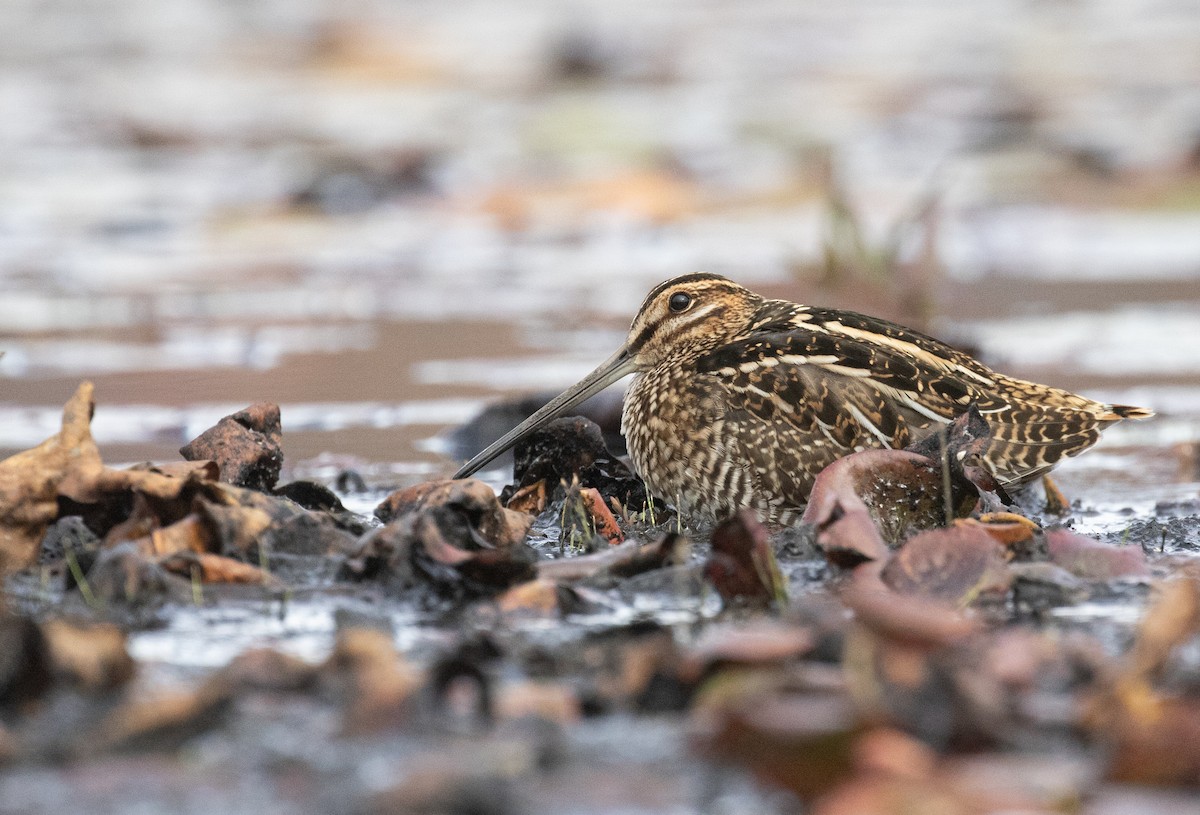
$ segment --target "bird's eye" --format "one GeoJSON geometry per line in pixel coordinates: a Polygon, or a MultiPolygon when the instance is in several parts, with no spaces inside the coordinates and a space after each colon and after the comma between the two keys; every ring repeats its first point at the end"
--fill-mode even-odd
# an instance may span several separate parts
{"type": "Polygon", "coordinates": [[[685,311],[692,305],[693,299],[691,295],[683,292],[677,292],[671,296],[668,304],[671,311],[677,313],[685,311]]]}

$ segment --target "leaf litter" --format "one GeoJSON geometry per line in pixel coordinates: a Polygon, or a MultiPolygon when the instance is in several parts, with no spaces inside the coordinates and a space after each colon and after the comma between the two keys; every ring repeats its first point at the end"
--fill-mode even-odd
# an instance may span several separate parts
{"type": "Polygon", "coordinates": [[[200,746],[249,767],[297,811],[517,812],[534,802],[584,800],[581,790],[614,782],[613,769],[638,764],[651,799],[678,800],[687,784],[747,784],[766,811],[859,812],[1104,812],[1116,800],[1152,803],[1200,786],[1200,569],[1132,541],[1118,547],[1030,517],[970,463],[987,436],[976,415],[952,426],[940,449],[855,453],[823,471],[798,529],[769,529],[747,511],[711,527],[691,527],[653,503],[586,420],[568,420],[517,453],[517,478],[500,496],[476,480],[424,482],[389,494],[370,518],[353,514],[319,483],[276,484],[283,452],[278,408],[258,404],[227,418],[184,449],[185,461],[115,470],[104,465],[89,433],[93,394],[86,382],[65,406],[61,432],[36,448],[0,463],[0,513],[9,610],[0,621],[7,657],[0,666],[0,761],[17,774],[63,761],[130,774],[123,756],[153,757],[159,780],[192,773],[178,762],[200,746]],[[192,612],[259,607],[263,616],[304,601],[334,610],[325,653],[298,656],[279,644],[245,648],[213,667],[163,675],[135,657],[130,638],[192,612]],[[1146,614],[1115,646],[1045,616],[1058,605],[1123,592],[1127,586],[1150,596],[1146,614]],[[366,784],[354,767],[367,756],[392,769],[366,784]],[[296,784],[275,760],[282,755],[312,778],[296,784]],[[1161,790],[1141,799],[1129,784],[1161,790]]]}

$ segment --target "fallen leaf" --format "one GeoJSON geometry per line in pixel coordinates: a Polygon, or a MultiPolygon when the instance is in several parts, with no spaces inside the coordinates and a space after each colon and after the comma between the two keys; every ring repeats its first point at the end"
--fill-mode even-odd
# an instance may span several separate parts
{"type": "Polygon", "coordinates": [[[786,677],[766,678],[761,676],[720,674],[705,685],[694,708],[695,730],[694,744],[705,757],[746,769],[759,780],[787,790],[807,801],[830,790],[851,773],[859,725],[849,701],[841,694],[812,693],[790,687],[786,677]]]}
{"type": "Polygon", "coordinates": [[[539,578],[562,582],[573,582],[608,575],[616,577],[628,577],[669,565],[676,565],[685,561],[690,544],[685,536],[675,533],[669,533],[651,544],[635,540],[628,540],[616,546],[592,554],[537,561],[536,567],[539,578]]]}
{"type": "Polygon", "coordinates": [[[544,616],[558,615],[561,611],[560,602],[560,587],[558,583],[548,579],[541,578],[521,583],[511,587],[496,598],[496,604],[500,611],[506,614],[523,613],[544,616]]]}
{"type": "Polygon", "coordinates": [[[787,603],[787,585],[779,569],[768,533],[752,510],[744,509],[716,526],[712,533],[710,554],[705,566],[705,574],[726,602],[737,600],[756,602],[772,602],[782,605],[787,603]]]}
{"type": "Polygon", "coordinates": [[[535,718],[564,725],[575,724],[581,717],[581,703],[575,691],[565,683],[550,681],[521,681],[502,684],[495,693],[494,716],[499,721],[527,718],[535,718]]]}
{"type": "Polygon", "coordinates": [[[716,666],[729,665],[761,667],[782,665],[795,660],[812,651],[816,644],[814,632],[808,627],[760,619],[751,623],[710,627],[703,632],[697,641],[684,652],[679,674],[684,681],[695,682],[716,666]]]}
{"type": "Polygon", "coordinates": [[[898,593],[918,595],[944,601],[957,606],[967,605],[983,594],[1002,595],[1009,589],[1012,579],[997,543],[980,525],[955,526],[922,532],[907,541],[891,558],[881,572],[883,582],[898,593]]]}
{"type": "Polygon", "coordinates": [[[1117,546],[1100,542],[1064,528],[1048,529],[1045,534],[1046,543],[1051,561],[1084,580],[1109,580],[1122,577],[1140,577],[1148,574],[1149,570],[1145,555],[1141,547],[1137,545],[1117,546]]]}
{"type": "Polygon", "coordinates": [[[84,381],[64,407],[61,430],[38,446],[0,461],[0,576],[34,564],[39,546],[47,527],[57,518],[60,485],[75,470],[98,470],[102,467],[99,453],[89,433],[93,407],[93,384],[84,381]]]}
{"type": "Polygon", "coordinates": [[[257,566],[216,554],[204,552],[182,551],[161,559],[161,566],[168,571],[190,579],[198,579],[205,583],[234,583],[268,585],[277,584],[277,580],[257,566]]]}
{"type": "Polygon", "coordinates": [[[965,525],[976,524],[1006,549],[1011,556],[1018,556],[1030,549],[1035,538],[1042,530],[1035,522],[1021,515],[1010,512],[993,512],[980,515],[978,519],[957,520],[955,525],[965,525]]]}
{"type": "Polygon", "coordinates": [[[332,652],[320,670],[321,681],[333,690],[344,705],[343,732],[348,735],[360,735],[396,727],[410,717],[414,697],[425,681],[424,674],[404,661],[397,651],[390,632],[362,627],[350,627],[339,630],[332,652]]]}
{"type": "Polygon", "coordinates": [[[533,521],[533,516],[505,508],[500,504],[491,488],[486,483],[475,479],[424,482],[391,494],[375,509],[375,515],[386,523],[406,515],[433,508],[444,508],[443,517],[459,517],[463,526],[477,529],[480,536],[490,544],[501,548],[519,543],[524,540],[533,521]]]}
{"type": "Polygon", "coordinates": [[[158,695],[129,698],[105,717],[92,732],[86,734],[75,744],[79,757],[110,751],[125,752],[156,752],[176,749],[189,740],[221,724],[233,701],[230,688],[217,676],[194,689],[166,691],[158,695]]]}
{"type": "Polygon", "coordinates": [[[896,642],[926,648],[938,648],[956,644],[980,631],[980,625],[945,603],[914,595],[903,595],[891,591],[862,588],[852,585],[840,594],[844,604],[853,611],[858,622],[877,635],[896,642]]]}
{"type": "Polygon", "coordinates": [[[54,672],[57,677],[93,693],[108,691],[128,682],[134,674],[135,664],[127,649],[125,633],[115,625],[104,623],[76,624],[61,620],[48,620],[42,627],[54,672]]]}
{"type": "Polygon", "coordinates": [[[546,484],[544,480],[538,480],[517,490],[505,503],[506,508],[536,516],[540,514],[546,509],[547,501],[546,484]]]}
{"type": "MultiPolygon", "coordinates": [[[[947,512],[941,470],[926,457],[913,452],[898,450],[865,450],[839,459],[822,470],[815,481],[801,522],[816,524],[819,530],[844,517],[859,518],[863,510],[868,514],[883,541],[890,545],[897,545],[916,531],[946,524],[947,512]]],[[[876,547],[868,544],[856,544],[852,548],[866,545],[868,556],[876,547]]],[[[951,507],[951,515],[956,514],[957,508],[951,507]]]]}

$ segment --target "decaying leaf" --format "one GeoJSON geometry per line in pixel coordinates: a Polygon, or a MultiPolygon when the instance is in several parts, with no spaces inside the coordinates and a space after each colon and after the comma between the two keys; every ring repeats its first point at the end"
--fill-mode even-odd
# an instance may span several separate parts
{"type": "Polygon", "coordinates": [[[957,525],[949,527],[922,532],[907,541],[893,556],[882,570],[881,577],[885,584],[903,594],[915,594],[963,606],[985,594],[1002,595],[1008,591],[1012,579],[996,541],[978,525],[957,525]]]}
{"type": "Polygon", "coordinates": [[[790,791],[806,800],[827,792],[850,774],[860,725],[851,704],[843,694],[815,693],[792,686],[787,677],[740,674],[719,674],[702,688],[694,709],[697,735],[694,744],[708,758],[741,766],[761,780],[790,791]]]}
{"type": "Polygon", "coordinates": [[[232,704],[232,691],[218,674],[196,688],[165,691],[160,694],[127,699],[103,719],[91,733],[87,734],[75,744],[81,756],[108,751],[127,752],[145,752],[175,749],[190,739],[220,725],[232,704]]]}
{"type": "Polygon", "coordinates": [[[761,603],[787,604],[787,585],[779,569],[767,531],[751,510],[744,509],[721,523],[713,530],[710,556],[705,565],[705,574],[726,602],[737,600],[761,603]]]}
{"type": "Polygon", "coordinates": [[[108,691],[125,683],[134,675],[135,664],[126,647],[126,634],[115,625],[103,623],[75,624],[62,620],[48,620],[42,627],[55,675],[78,687],[94,692],[108,691]]]}
{"type": "Polygon", "coordinates": [[[390,632],[366,627],[348,627],[340,629],[332,652],[320,670],[320,681],[337,696],[344,706],[343,731],[348,734],[370,733],[396,726],[406,720],[412,711],[413,697],[425,682],[424,674],[406,663],[397,652],[390,632]]]}
{"type": "Polygon", "coordinates": [[[614,517],[612,512],[597,489],[588,487],[580,490],[580,496],[591,520],[592,528],[611,545],[620,544],[624,539],[624,535],[614,517]]]}
{"type": "Polygon", "coordinates": [[[1141,577],[1149,573],[1146,557],[1141,547],[1136,545],[1116,546],[1098,541],[1064,528],[1048,529],[1045,534],[1046,543],[1051,561],[1067,570],[1078,577],[1089,580],[1109,580],[1121,577],[1141,577]]]}
{"type": "Polygon", "coordinates": [[[1112,744],[1108,774],[1115,780],[1140,783],[1200,785],[1200,697],[1167,691],[1156,685],[1176,650],[1200,633],[1200,582],[1190,578],[1178,578],[1159,584],[1157,596],[1139,625],[1135,642],[1114,682],[1092,698],[1085,715],[1085,721],[1091,729],[1112,744]]]}
{"type": "Polygon", "coordinates": [[[533,521],[532,515],[503,508],[488,484],[475,479],[424,482],[393,493],[375,509],[376,516],[385,523],[422,510],[433,508],[442,509],[444,518],[459,517],[464,527],[476,529],[483,540],[499,547],[514,545],[524,540],[533,521]]]}
{"type": "Polygon", "coordinates": [[[65,406],[60,432],[34,448],[14,455],[0,462],[0,576],[35,563],[40,542],[47,528],[57,517],[60,486],[72,474],[78,471],[91,473],[101,469],[100,455],[90,434],[90,422],[94,406],[92,383],[83,382],[65,406]]]}
{"type": "Polygon", "coordinates": [[[563,582],[572,582],[604,576],[627,577],[669,565],[677,565],[685,561],[690,544],[685,536],[675,533],[669,533],[655,542],[647,543],[636,540],[628,540],[616,546],[591,554],[560,558],[553,560],[542,560],[537,563],[538,577],[563,582]]]}
{"type": "Polygon", "coordinates": [[[180,551],[162,559],[161,566],[168,571],[190,579],[197,579],[205,583],[240,583],[262,585],[275,585],[277,580],[258,567],[248,563],[208,552],[180,551]]]}

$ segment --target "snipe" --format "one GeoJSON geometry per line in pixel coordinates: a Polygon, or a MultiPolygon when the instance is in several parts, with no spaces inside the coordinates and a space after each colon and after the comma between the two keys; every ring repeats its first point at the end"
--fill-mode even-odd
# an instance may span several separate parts
{"type": "Polygon", "coordinates": [[[817,473],[834,460],[855,451],[875,447],[901,448],[943,426],[974,404],[990,425],[994,437],[984,460],[1002,486],[1018,486],[1047,472],[1060,461],[1093,445],[1105,427],[1122,419],[1142,419],[1154,414],[1143,408],[1099,403],[1067,391],[1005,376],[935,339],[890,322],[855,313],[764,298],[717,274],[689,274],[664,282],[649,293],[633,321],[626,341],[609,359],[463,466],[455,477],[467,477],[539,427],[628,374],[636,375],[625,399],[622,426],[634,467],[652,494],[676,506],[684,515],[717,518],[749,506],[770,520],[787,524],[802,510],[817,473]]]}

